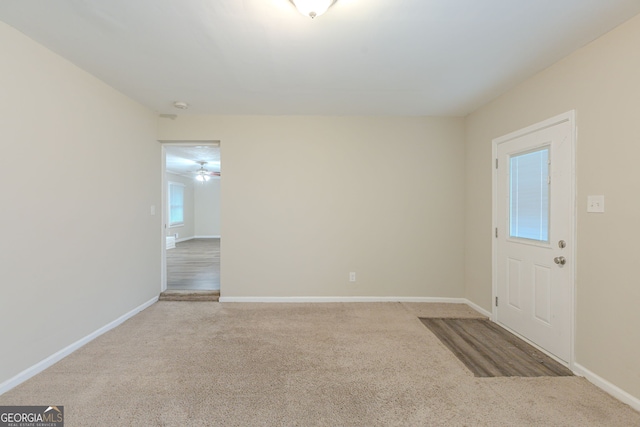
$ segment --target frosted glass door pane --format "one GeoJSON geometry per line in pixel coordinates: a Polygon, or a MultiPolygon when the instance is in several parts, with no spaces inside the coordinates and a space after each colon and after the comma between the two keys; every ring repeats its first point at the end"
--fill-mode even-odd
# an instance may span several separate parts
{"type": "Polygon", "coordinates": [[[547,242],[549,237],[549,147],[539,150],[513,156],[510,159],[510,213],[509,217],[511,237],[528,239],[547,242]]]}

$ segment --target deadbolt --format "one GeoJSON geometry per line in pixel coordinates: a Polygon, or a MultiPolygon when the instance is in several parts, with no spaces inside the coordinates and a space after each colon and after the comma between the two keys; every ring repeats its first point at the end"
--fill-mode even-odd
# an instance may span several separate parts
{"type": "Polygon", "coordinates": [[[562,256],[558,257],[556,257],[554,258],[554,262],[558,265],[565,265],[566,263],[566,258],[562,256]]]}
{"type": "Polygon", "coordinates": [[[560,240],[558,243],[559,248],[564,249],[566,246],[566,242],[564,240],[560,240]]]}

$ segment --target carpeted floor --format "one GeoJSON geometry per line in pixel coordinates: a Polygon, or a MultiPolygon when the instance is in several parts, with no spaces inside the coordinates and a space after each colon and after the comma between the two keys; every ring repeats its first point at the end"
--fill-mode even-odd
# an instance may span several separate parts
{"type": "Polygon", "coordinates": [[[64,405],[67,426],[141,425],[192,426],[618,426],[640,426],[640,414],[579,377],[501,378],[477,378],[422,324],[418,317],[474,317],[473,311],[461,305],[384,303],[322,304],[259,304],[184,302],[159,302],[115,329],[108,332],[39,375],[1,396],[0,405],[64,405]]]}

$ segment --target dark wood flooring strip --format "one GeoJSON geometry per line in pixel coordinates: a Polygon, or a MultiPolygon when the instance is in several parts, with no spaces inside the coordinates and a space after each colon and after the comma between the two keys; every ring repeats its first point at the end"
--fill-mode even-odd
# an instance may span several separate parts
{"type": "Polygon", "coordinates": [[[526,370],[526,366],[521,366],[518,361],[519,358],[507,351],[501,346],[490,346],[485,344],[493,342],[499,342],[500,337],[493,335],[491,330],[485,327],[486,321],[482,324],[474,323],[461,324],[460,322],[452,322],[455,327],[455,332],[462,337],[467,343],[472,344],[477,351],[478,357],[491,366],[491,370],[482,376],[529,376],[526,370]]]}
{"type": "Polygon", "coordinates": [[[428,319],[420,319],[454,354],[470,370],[477,376],[495,376],[498,374],[495,370],[495,366],[487,362],[480,351],[473,345],[465,341],[464,337],[461,337],[457,332],[454,325],[441,319],[434,319],[424,322],[428,319]]]}
{"type": "Polygon", "coordinates": [[[509,356],[517,356],[519,360],[526,361],[526,363],[518,364],[518,368],[525,368],[530,369],[530,367],[535,366],[537,371],[547,375],[539,375],[542,376],[569,376],[573,375],[570,370],[516,336],[510,333],[494,323],[487,320],[486,327],[493,331],[493,335],[499,338],[503,338],[509,343],[510,348],[509,356]],[[533,360],[534,363],[527,363],[533,360]]]}
{"type": "Polygon", "coordinates": [[[570,370],[551,358],[489,320],[483,319],[454,319],[420,318],[423,324],[433,332],[440,340],[477,377],[517,376],[524,377],[551,376],[568,376],[573,375],[570,370]]]}
{"type": "Polygon", "coordinates": [[[469,368],[473,371],[478,371],[478,376],[488,377],[501,376],[505,376],[505,370],[499,353],[495,352],[493,348],[486,346],[487,338],[481,329],[479,332],[475,327],[476,323],[467,323],[468,329],[465,329],[465,325],[458,322],[451,322],[451,330],[461,338],[460,342],[465,344],[458,347],[458,351],[470,347],[473,349],[471,361],[474,365],[469,368]]]}

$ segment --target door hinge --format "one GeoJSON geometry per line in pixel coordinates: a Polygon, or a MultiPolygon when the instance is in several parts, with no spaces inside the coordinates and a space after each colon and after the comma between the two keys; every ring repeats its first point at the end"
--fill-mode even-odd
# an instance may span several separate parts
{"type": "Polygon", "coordinates": [[[495,300],[495,306],[498,307],[498,298],[496,295],[495,300]]]}
{"type": "Polygon", "coordinates": [[[495,168],[498,169],[498,160],[496,157],[495,162],[495,168]]]}
{"type": "Polygon", "coordinates": [[[496,226],[495,231],[495,237],[498,238],[498,229],[496,226]]]}

